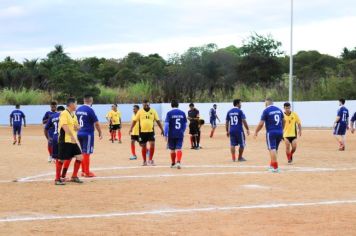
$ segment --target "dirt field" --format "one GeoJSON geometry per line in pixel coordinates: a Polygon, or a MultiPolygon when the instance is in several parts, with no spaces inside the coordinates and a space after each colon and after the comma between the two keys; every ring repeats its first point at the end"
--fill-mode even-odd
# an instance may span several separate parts
{"type": "Polygon", "coordinates": [[[269,163],[263,132],[255,141],[251,136],[247,138],[246,163],[232,163],[229,152],[229,142],[222,127],[218,127],[217,133],[214,139],[208,139],[209,127],[205,126],[203,130],[202,149],[198,151],[190,150],[187,138],[183,155],[183,170],[169,169],[170,157],[162,137],[157,137],[156,167],[141,167],[141,160],[129,161],[130,152],[128,126],[123,127],[123,144],[113,144],[108,141],[108,132],[103,141],[96,141],[95,153],[92,159],[92,166],[99,177],[94,179],[86,179],[84,185],[68,184],[64,186],[54,186],[54,165],[47,163],[46,141],[43,136],[42,128],[38,126],[31,126],[24,129],[23,146],[12,146],[10,128],[0,127],[0,235],[251,235],[356,235],[356,135],[347,135],[348,143],[346,152],[339,152],[330,130],[305,130],[293,166],[286,165],[285,148],[281,145],[279,161],[282,171],[278,174],[267,173],[266,168],[269,163]]]}

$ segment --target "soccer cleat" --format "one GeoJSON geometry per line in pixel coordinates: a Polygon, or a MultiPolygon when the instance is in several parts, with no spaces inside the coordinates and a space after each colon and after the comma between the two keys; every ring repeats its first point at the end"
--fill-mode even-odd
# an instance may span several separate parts
{"type": "Polygon", "coordinates": [[[340,145],[339,150],[340,151],[345,151],[345,146],[344,145],[340,145]]]}
{"type": "Polygon", "coordinates": [[[144,161],[142,165],[143,166],[148,166],[147,161],[144,161]]]}
{"type": "Polygon", "coordinates": [[[49,156],[48,159],[48,163],[51,163],[53,160],[51,156],[49,156]]]}
{"type": "Polygon", "coordinates": [[[276,169],[272,167],[269,169],[269,172],[274,173],[280,173],[280,169],[278,168],[276,169]]]}
{"type": "Polygon", "coordinates": [[[243,162],[248,161],[243,157],[239,158],[238,157],[238,162],[243,162]]]}
{"type": "Polygon", "coordinates": [[[236,162],[236,159],[232,159],[233,162],[236,162]]]}
{"type": "Polygon", "coordinates": [[[197,150],[200,150],[200,147],[198,146],[193,149],[197,150]]]}
{"type": "Polygon", "coordinates": [[[66,185],[65,182],[64,182],[60,180],[55,180],[55,185],[66,185]]]}
{"type": "Polygon", "coordinates": [[[17,142],[15,139],[13,142],[13,144],[14,146],[17,142]]]}
{"type": "Polygon", "coordinates": [[[176,164],[174,163],[172,163],[171,166],[171,168],[176,168],[176,164]]]}
{"type": "Polygon", "coordinates": [[[77,177],[72,177],[70,182],[81,184],[84,182],[77,177]]]}
{"type": "Polygon", "coordinates": [[[149,160],[148,163],[148,165],[153,166],[155,166],[154,160],[149,160]]]}
{"type": "Polygon", "coordinates": [[[62,176],[60,179],[61,182],[68,182],[69,180],[69,178],[65,177],[63,178],[62,176]]]}
{"type": "Polygon", "coordinates": [[[178,163],[175,165],[177,169],[181,169],[181,165],[182,164],[178,163]]]}
{"type": "Polygon", "coordinates": [[[120,140],[117,142],[120,144],[123,142],[120,140]]]}
{"type": "Polygon", "coordinates": [[[129,158],[131,160],[137,160],[137,156],[134,155],[129,158]]]}
{"type": "Polygon", "coordinates": [[[288,164],[292,164],[293,162],[293,156],[291,156],[289,160],[288,158],[288,164]]]}

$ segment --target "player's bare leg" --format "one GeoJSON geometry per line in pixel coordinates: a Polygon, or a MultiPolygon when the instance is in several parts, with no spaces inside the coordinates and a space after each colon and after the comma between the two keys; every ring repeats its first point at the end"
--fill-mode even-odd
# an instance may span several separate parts
{"type": "Polygon", "coordinates": [[[21,135],[19,135],[18,138],[18,145],[21,145],[21,135]]]}
{"type": "Polygon", "coordinates": [[[239,162],[243,162],[247,160],[243,157],[244,147],[239,147],[239,153],[238,160],[239,162]]]}
{"type": "Polygon", "coordinates": [[[339,135],[334,135],[334,136],[337,141],[339,145],[339,151],[344,151],[345,149],[345,136],[339,135]]]}
{"type": "Polygon", "coordinates": [[[235,146],[230,146],[230,150],[232,158],[232,161],[235,162],[236,162],[236,150],[235,146]]]}
{"type": "Polygon", "coordinates": [[[147,144],[145,143],[146,144],[141,144],[142,151],[143,165],[143,166],[147,166],[147,144]]]}
{"type": "Polygon", "coordinates": [[[278,167],[277,154],[277,150],[273,149],[274,150],[269,150],[271,162],[270,165],[270,171],[274,173],[278,173],[279,171],[278,167]]]}
{"type": "Polygon", "coordinates": [[[155,142],[153,141],[151,141],[149,142],[150,146],[149,153],[150,151],[149,156],[149,160],[148,164],[152,166],[155,166],[155,164],[153,160],[153,158],[155,150],[155,142]]]}
{"type": "Polygon", "coordinates": [[[216,128],[217,127],[213,127],[210,134],[210,138],[213,138],[216,128]]]}
{"type": "Polygon", "coordinates": [[[15,135],[13,135],[13,139],[14,139],[13,144],[14,146],[17,142],[17,136],[15,135]]]}

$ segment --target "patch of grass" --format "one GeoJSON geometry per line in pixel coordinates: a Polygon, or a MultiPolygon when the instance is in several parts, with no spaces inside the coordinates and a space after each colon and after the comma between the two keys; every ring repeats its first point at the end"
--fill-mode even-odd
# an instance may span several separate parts
{"type": "Polygon", "coordinates": [[[28,90],[24,89],[17,91],[12,90],[8,89],[3,89],[0,93],[0,104],[5,105],[13,105],[17,104],[26,105],[34,105],[47,104],[51,101],[51,97],[49,93],[43,91],[37,90],[28,90]]]}

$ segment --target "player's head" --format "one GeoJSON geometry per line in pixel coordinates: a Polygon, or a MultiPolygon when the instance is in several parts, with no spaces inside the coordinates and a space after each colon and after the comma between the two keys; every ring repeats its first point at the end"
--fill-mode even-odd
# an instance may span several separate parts
{"type": "Polygon", "coordinates": [[[65,107],[63,106],[58,106],[57,108],[57,112],[61,112],[65,110],[65,107]]]}
{"type": "Polygon", "coordinates": [[[195,107],[193,103],[190,103],[189,106],[189,107],[192,111],[195,107]]]}
{"type": "Polygon", "coordinates": [[[171,103],[171,107],[174,108],[178,108],[179,106],[179,104],[177,100],[172,100],[171,103]]]}
{"type": "Polygon", "coordinates": [[[266,98],[265,101],[265,105],[266,107],[272,105],[273,105],[273,100],[270,98],[266,98]]]}
{"type": "Polygon", "coordinates": [[[15,107],[16,109],[20,109],[20,105],[18,104],[16,104],[15,107]]]}
{"type": "Polygon", "coordinates": [[[291,104],[289,102],[285,102],[287,103],[284,103],[284,109],[287,114],[290,114],[291,110],[291,104]]]}
{"type": "Polygon", "coordinates": [[[213,107],[215,109],[217,109],[217,104],[214,104],[213,107]]]}
{"type": "Polygon", "coordinates": [[[92,96],[88,94],[84,96],[83,99],[84,104],[89,105],[91,106],[93,103],[93,96],[92,96]]]}
{"type": "Polygon", "coordinates": [[[54,112],[57,110],[57,102],[56,101],[52,101],[50,104],[51,111],[54,112]]]}
{"type": "Polygon", "coordinates": [[[139,105],[134,105],[133,108],[133,112],[136,114],[139,110],[140,109],[139,105]]]}
{"type": "Polygon", "coordinates": [[[144,99],[142,103],[143,109],[148,110],[150,109],[150,104],[148,100],[146,99],[144,99]]]}
{"type": "Polygon", "coordinates": [[[239,107],[240,109],[241,105],[241,100],[239,99],[234,99],[233,102],[234,107],[239,107]]]}
{"type": "Polygon", "coordinates": [[[66,105],[69,110],[73,112],[74,111],[75,111],[77,106],[77,102],[75,98],[69,98],[68,100],[67,98],[67,102],[66,105]]]}
{"type": "Polygon", "coordinates": [[[339,102],[340,106],[344,105],[346,101],[344,98],[340,98],[342,99],[339,99],[339,102]]]}
{"type": "Polygon", "coordinates": [[[118,105],[116,104],[112,104],[111,108],[112,108],[113,111],[117,111],[117,109],[118,105]]]}

